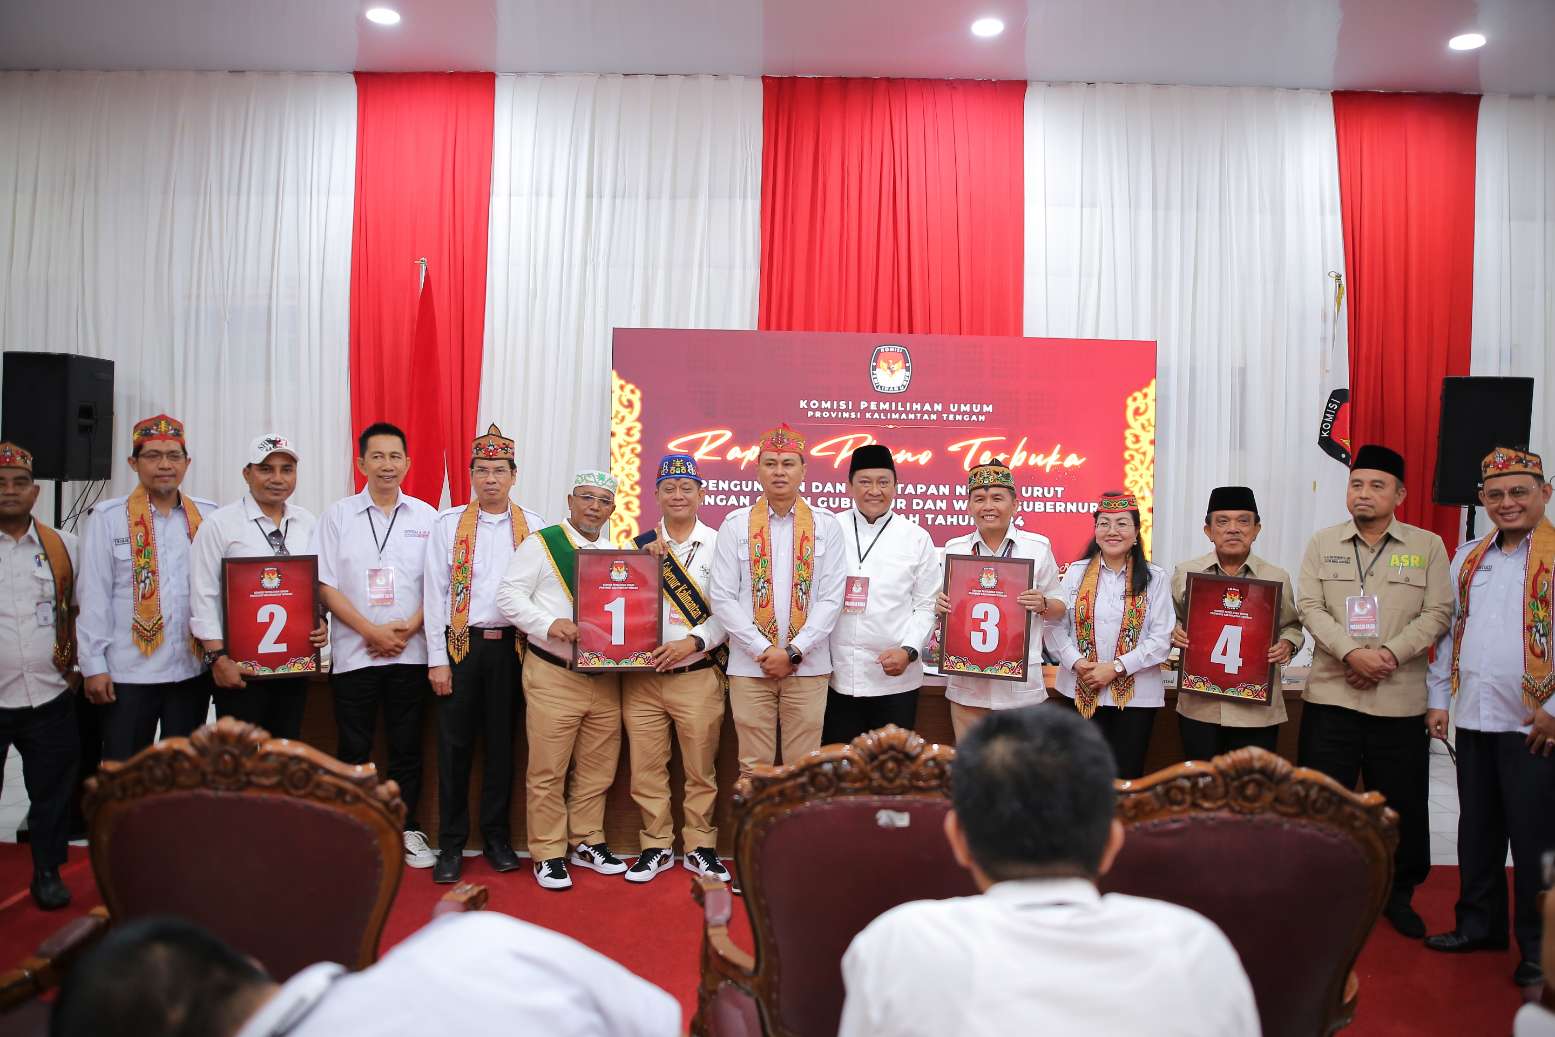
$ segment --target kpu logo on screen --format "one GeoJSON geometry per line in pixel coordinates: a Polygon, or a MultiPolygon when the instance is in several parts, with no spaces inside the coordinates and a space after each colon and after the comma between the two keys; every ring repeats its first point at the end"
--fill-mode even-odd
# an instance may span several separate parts
{"type": "Polygon", "coordinates": [[[883,344],[874,348],[870,361],[870,376],[872,387],[879,393],[902,393],[909,387],[912,375],[912,364],[910,352],[905,346],[894,344],[883,344]]]}

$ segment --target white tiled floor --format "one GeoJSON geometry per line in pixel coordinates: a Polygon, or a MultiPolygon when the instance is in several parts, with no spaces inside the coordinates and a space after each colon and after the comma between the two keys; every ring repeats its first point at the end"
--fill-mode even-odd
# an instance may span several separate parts
{"type": "Polygon", "coordinates": [[[25,817],[28,809],[28,801],[22,777],[20,754],[12,750],[5,759],[3,787],[0,791],[0,841],[15,841],[17,828],[25,817]]]}

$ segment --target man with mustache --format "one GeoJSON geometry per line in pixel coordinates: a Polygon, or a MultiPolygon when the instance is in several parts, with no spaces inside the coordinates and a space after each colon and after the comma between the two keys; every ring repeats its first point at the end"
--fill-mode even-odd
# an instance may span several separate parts
{"type": "MultiPolygon", "coordinates": [[[[1305,641],[1290,578],[1287,572],[1252,553],[1252,546],[1262,529],[1255,495],[1248,486],[1225,486],[1212,489],[1206,511],[1204,533],[1214,546],[1214,551],[1176,566],[1172,578],[1172,593],[1178,621],[1171,643],[1182,650],[1190,645],[1184,628],[1187,577],[1191,572],[1274,581],[1281,584],[1280,610],[1276,621],[1280,638],[1267,652],[1267,663],[1284,666],[1305,641]]],[[[1269,704],[1237,701],[1206,695],[1178,692],[1177,705],[1183,748],[1187,758],[1203,760],[1250,745],[1276,752],[1279,727],[1288,717],[1280,687],[1276,683],[1269,704]]]]}

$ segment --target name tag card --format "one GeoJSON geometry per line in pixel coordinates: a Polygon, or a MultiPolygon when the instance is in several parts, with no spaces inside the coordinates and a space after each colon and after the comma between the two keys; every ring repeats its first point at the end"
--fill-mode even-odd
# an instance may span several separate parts
{"type": "Polygon", "coordinates": [[[843,607],[843,611],[848,614],[861,614],[866,611],[869,591],[869,578],[864,576],[853,576],[847,578],[845,585],[845,593],[843,607]]]}
{"type": "Polygon", "coordinates": [[[1358,639],[1375,638],[1379,636],[1380,622],[1379,599],[1374,595],[1354,595],[1346,598],[1346,628],[1350,637],[1358,639]]]}
{"type": "Polygon", "coordinates": [[[944,593],[949,597],[949,612],[941,618],[939,639],[941,647],[940,671],[947,675],[959,674],[1020,682],[1027,680],[1031,614],[1017,602],[1018,596],[1031,587],[1035,563],[1030,559],[968,555],[946,555],[945,562],[944,593]]]}
{"type": "Polygon", "coordinates": [[[395,587],[395,570],[391,567],[369,568],[366,573],[366,587],[369,606],[393,606],[396,600],[395,587]]]}
{"type": "Polygon", "coordinates": [[[247,679],[299,676],[319,671],[319,655],[309,639],[318,617],[317,576],[317,557],[312,555],[225,558],[222,567],[223,638],[228,655],[237,663],[247,679]]]}
{"type": "Polygon", "coordinates": [[[1272,702],[1276,687],[1276,667],[1268,662],[1267,652],[1274,645],[1278,632],[1276,624],[1282,588],[1279,582],[1192,572],[1187,577],[1185,626],[1190,646],[1182,650],[1179,661],[1179,690],[1263,704],[1272,702]]]}
{"type": "Polygon", "coordinates": [[[616,672],[653,669],[651,654],[663,641],[660,559],[646,551],[585,550],[576,552],[576,591],[573,617],[578,627],[578,639],[574,646],[572,668],[579,672],[616,672]]]}

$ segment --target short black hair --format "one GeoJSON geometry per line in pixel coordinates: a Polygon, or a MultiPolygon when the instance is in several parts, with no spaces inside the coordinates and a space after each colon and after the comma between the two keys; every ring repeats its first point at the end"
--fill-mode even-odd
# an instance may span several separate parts
{"type": "Polygon", "coordinates": [[[1096,876],[1109,838],[1116,802],[1116,766],[1111,750],[1097,726],[1068,711],[1042,705],[987,712],[957,744],[952,769],[952,803],[974,861],[988,878],[999,881],[1070,870],[1096,876]]]}
{"type": "Polygon", "coordinates": [[[229,1037],[240,1029],[271,980],[260,967],[203,928],[179,918],[154,917],[114,926],[99,944],[66,974],[59,997],[52,1008],[50,1037],[82,1037],[112,1033],[134,1034],[138,1037],[229,1037]]]}
{"type": "Polygon", "coordinates": [[[372,437],[382,435],[397,436],[401,441],[403,450],[408,453],[408,440],[404,431],[397,426],[387,422],[380,422],[369,424],[358,436],[358,457],[365,457],[367,443],[372,437]]]}

